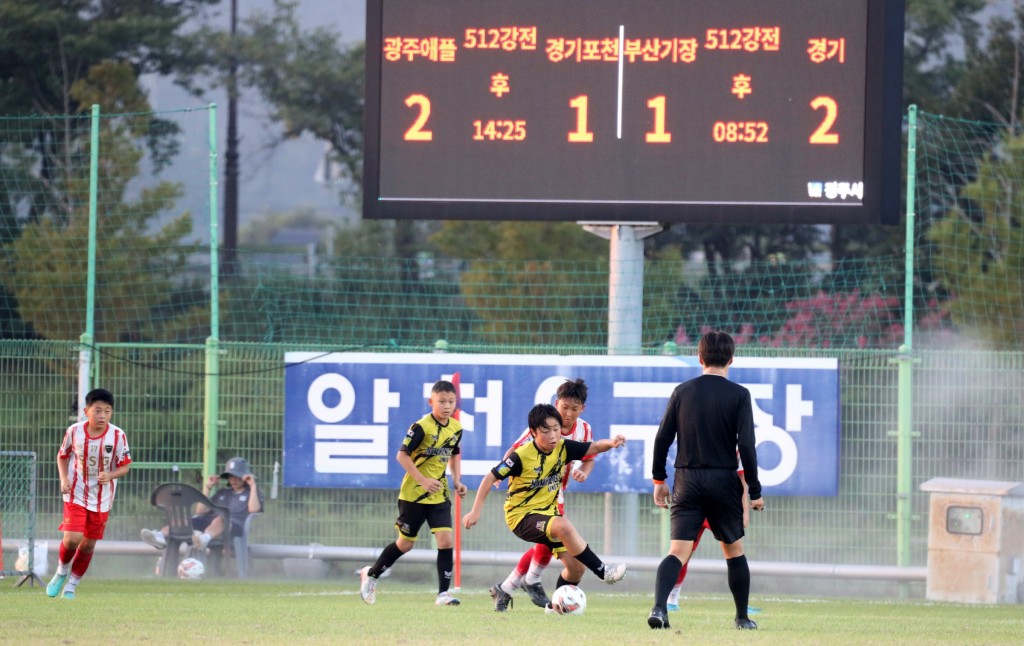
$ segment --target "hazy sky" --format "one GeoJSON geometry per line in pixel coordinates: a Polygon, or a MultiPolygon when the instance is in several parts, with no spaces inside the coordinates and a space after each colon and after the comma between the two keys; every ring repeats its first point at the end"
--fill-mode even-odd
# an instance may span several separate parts
{"type": "MultiPolygon", "coordinates": [[[[314,181],[314,176],[324,153],[324,144],[309,136],[269,149],[265,115],[268,111],[255,92],[243,92],[239,104],[240,167],[240,224],[269,212],[291,211],[302,208],[312,208],[327,216],[339,219],[351,215],[341,206],[335,190],[314,181]]],[[[298,4],[301,23],[308,28],[323,26],[340,33],[344,42],[363,41],[365,32],[365,0],[300,0],[298,4]]],[[[193,98],[165,79],[151,78],[146,81],[153,110],[173,110],[215,102],[218,106],[218,135],[221,178],[223,182],[223,155],[227,133],[226,114],[227,101],[223,91],[214,91],[203,101],[193,98]]],[[[268,0],[238,0],[238,16],[242,19],[253,11],[268,10],[273,4],[268,0]]],[[[223,20],[225,30],[228,25],[229,2],[225,0],[214,20],[223,20]]]]}

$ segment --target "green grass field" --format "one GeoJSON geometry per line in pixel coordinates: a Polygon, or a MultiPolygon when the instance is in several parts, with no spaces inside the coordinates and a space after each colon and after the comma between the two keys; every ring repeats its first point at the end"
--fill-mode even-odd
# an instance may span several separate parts
{"type": "Polygon", "coordinates": [[[353,580],[303,583],[267,581],[212,581],[84,579],[74,601],[47,598],[40,586],[15,588],[13,578],[0,581],[0,642],[23,644],[160,644],[214,642],[254,644],[531,644],[564,642],[584,644],[657,644],[690,642],[704,644],[1015,644],[1024,643],[1024,610],[1019,606],[973,606],[907,601],[882,601],[753,597],[751,603],[762,608],[757,632],[737,631],[732,626],[731,600],[722,596],[700,595],[685,597],[681,613],[672,613],[670,631],[651,631],[644,620],[652,602],[650,596],[591,587],[587,613],[579,618],[547,615],[519,594],[510,612],[495,614],[489,595],[482,589],[462,590],[460,607],[435,607],[430,586],[382,582],[375,606],[362,604],[353,580]]]}

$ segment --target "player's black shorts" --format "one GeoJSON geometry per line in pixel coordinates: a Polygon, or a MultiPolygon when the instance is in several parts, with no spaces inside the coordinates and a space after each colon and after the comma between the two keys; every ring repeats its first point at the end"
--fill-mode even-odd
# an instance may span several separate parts
{"type": "Polygon", "coordinates": [[[427,522],[432,532],[447,531],[452,531],[451,501],[434,504],[417,503],[409,501],[398,500],[399,515],[395,522],[396,527],[402,537],[410,541],[415,541],[423,523],[427,522]]]}
{"type": "Polygon", "coordinates": [[[730,469],[676,469],[675,474],[671,510],[671,539],[692,541],[696,538],[706,518],[716,539],[728,545],[744,537],[742,500],[743,488],[736,470],[730,469]]]}
{"type": "Polygon", "coordinates": [[[547,533],[548,523],[556,516],[551,516],[539,514],[528,514],[522,518],[513,531],[516,536],[527,542],[543,544],[551,548],[555,554],[566,550],[562,542],[552,540],[547,533]]]}

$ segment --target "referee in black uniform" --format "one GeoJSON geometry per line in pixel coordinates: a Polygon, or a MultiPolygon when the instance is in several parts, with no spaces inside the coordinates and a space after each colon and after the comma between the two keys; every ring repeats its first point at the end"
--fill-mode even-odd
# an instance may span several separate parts
{"type": "Polygon", "coordinates": [[[740,629],[756,629],[756,623],[747,617],[750,582],[749,568],[743,549],[743,487],[737,475],[737,454],[742,463],[752,509],[760,511],[765,508],[758,476],[751,397],[747,389],[728,380],[727,375],[735,350],[734,340],[725,332],[714,331],[703,334],[698,345],[698,357],[704,373],[676,387],[671,396],[654,442],[653,493],[655,505],[671,509],[671,550],[658,567],[655,591],[655,604],[647,620],[650,628],[670,628],[666,612],[667,599],[681,569],[691,555],[694,541],[706,518],[715,538],[721,542],[726,559],[729,585],[736,607],[735,626],[740,629]],[[674,440],[678,442],[671,506],[666,471],[667,452],[674,440]]]}

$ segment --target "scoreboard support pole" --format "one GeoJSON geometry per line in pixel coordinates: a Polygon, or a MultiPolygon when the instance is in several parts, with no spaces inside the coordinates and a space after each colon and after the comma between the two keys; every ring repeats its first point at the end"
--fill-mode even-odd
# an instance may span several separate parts
{"type": "MultiPolygon", "coordinates": [[[[608,355],[638,354],[642,352],[642,328],[644,261],[643,240],[666,229],[667,225],[653,222],[625,223],[579,222],[585,231],[609,240],[608,355]]],[[[635,532],[626,532],[622,537],[622,546],[615,545],[614,527],[636,527],[638,522],[638,501],[636,495],[626,497],[621,522],[614,522],[614,494],[606,493],[604,497],[604,537],[603,553],[614,553],[626,555],[636,554],[637,546],[635,532]]]]}
{"type": "Polygon", "coordinates": [[[643,240],[666,229],[667,225],[651,222],[625,223],[579,222],[585,231],[610,241],[609,258],[608,355],[641,354],[642,348],[643,279],[644,267],[643,240]]]}

